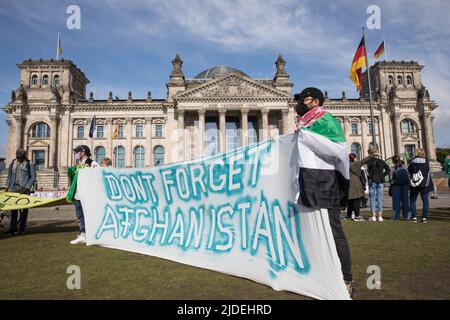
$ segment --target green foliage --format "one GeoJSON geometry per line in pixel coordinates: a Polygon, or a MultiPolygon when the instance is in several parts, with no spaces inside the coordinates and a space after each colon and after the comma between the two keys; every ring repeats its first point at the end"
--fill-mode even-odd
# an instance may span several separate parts
{"type": "Polygon", "coordinates": [[[437,161],[441,163],[441,165],[443,165],[446,157],[449,155],[450,155],[450,148],[436,148],[436,153],[437,161]]]}

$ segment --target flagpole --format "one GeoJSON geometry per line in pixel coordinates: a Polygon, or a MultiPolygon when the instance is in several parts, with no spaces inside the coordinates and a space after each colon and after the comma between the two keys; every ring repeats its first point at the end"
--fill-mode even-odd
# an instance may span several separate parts
{"type": "Polygon", "coordinates": [[[385,61],[388,61],[387,48],[385,37],[383,35],[384,50],[385,61]]]}
{"type": "Polygon", "coordinates": [[[56,60],[59,60],[59,47],[60,35],[58,31],[57,37],[57,41],[56,56],[56,60]]]}
{"type": "Polygon", "coordinates": [[[367,68],[367,72],[369,91],[369,100],[370,112],[372,131],[372,144],[376,146],[377,145],[376,140],[376,129],[374,119],[373,111],[372,94],[371,86],[370,69],[370,65],[367,54],[367,44],[365,36],[365,29],[363,26],[363,36],[365,40],[364,51],[366,58],[367,68]]]}

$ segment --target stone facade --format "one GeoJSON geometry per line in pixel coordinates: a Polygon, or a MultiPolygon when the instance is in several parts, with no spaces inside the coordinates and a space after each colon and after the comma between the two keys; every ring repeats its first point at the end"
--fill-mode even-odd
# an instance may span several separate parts
{"type": "MultiPolygon", "coordinates": [[[[84,143],[90,147],[94,158],[110,157],[118,167],[146,167],[197,158],[229,150],[244,145],[294,131],[295,115],[291,81],[285,67],[286,62],[280,55],[275,62],[277,70],[273,80],[260,80],[251,78],[241,71],[221,66],[209,68],[192,79],[185,79],[182,69],[183,60],[177,55],[172,61],[173,69],[169,77],[166,99],[153,99],[149,91],[146,99],[133,99],[131,91],[126,99],[113,98],[113,92],[104,100],[95,99],[92,92],[86,99],[86,86],[89,82],[84,73],[70,60],[26,60],[18,65],[20,72],[19,88],[11,92],[11,101],[3,109],[7,114],[8,133],[7,164],[11,161],[18,147],[26,148],[29,157],[38,166],[38,184],[45,189],[67,188],[67,168],[74,164],[72,148],[84,143]],[[91,120],[96,115],[97,130],[92,138],[87,137],[91,120]],[[113,132],[117,126],[118,137],[113,140],[113,132]]],[[[385,158],[405,151],[411,153],[419,147],[424,148],[430,159],[436,160],[432,111],[438,106],[431,99],[421,80],[421,71],[423,67],[416,62],[393,62],[377,62],[371,69],[371,77],[376,137],[381,152],[385,158]]],[[[330,99],[326,93],[325,107],[341,121],[350,149],[361,157],[366,156],[368,145],[372,140],[367,78],[364,73],[362,90],[360,99],[347,99],[344,91],[340,99],[330,99]]],[[[5,181],[2,175],[0,185],[5,181]]]]}

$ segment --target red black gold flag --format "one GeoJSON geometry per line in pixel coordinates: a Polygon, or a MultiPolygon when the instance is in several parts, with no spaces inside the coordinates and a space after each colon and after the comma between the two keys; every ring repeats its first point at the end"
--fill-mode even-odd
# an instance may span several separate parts
{"type": "Polygon", "coordinates": [[[363,67],[367,67],[365,51],[365,41],[364,36],[363,36],[354,56],[350,71],[350,79],[354,82],[357,87],[357,91],[361,91],[362,83],[362,74],[361,70],[363,67]]]}
{"type": "Polygon", "coordinates": [[[378,59],[385,51],[385,47],[384,40],[374,54],[374,57],[378,59]]]}

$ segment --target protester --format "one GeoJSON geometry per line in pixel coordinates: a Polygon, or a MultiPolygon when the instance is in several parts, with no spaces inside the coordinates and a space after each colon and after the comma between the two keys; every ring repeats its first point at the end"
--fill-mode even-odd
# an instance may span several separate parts
{"type": "Polygon", "coordinates": [[[390,193],[392,197],[392,205],[393,209],[392,218],[394,220],[400,220],[400,210],[402,210],[403,217],[405,220],[409,220],[409,197],[408,192],[410,182],[408,170],[404,166],[404,160],[398,160],[395,164],[394,162],[395,167],[392,176],[391,184],[390,189],[390,193]]]}
{"type": "MultiPolygon", "coordinates": [[[[351,257],[348,242],[341,224],[340,214],[341,208],[345,207],[345,203],[347,199],[348,185],[348,181],[343,184],[344,179],[340,172],[334,171],[334,176],[330,176],[331,181],[326,184],[322,184],[321,188],[327,188],[326,192],[318,191],[321,193],[307,194],[315,187],[306,185],[309,183],[313,184],[318,182],[314,179],[314,169],[309,170],[313,175],[308,177],[308,181],[304,181],[306,172],[302,173],[302,167],[300,167],[300,176],[298,177],[300,188],[300,198],[299,202],[306,207],[314,207],[319,206],[323,203],[329,203],[331,207],[325,207],[328,211],[330,224],[338,255],[340,260],[343,277],[349,293],[353,299],[355,292],[352,271],[351,257]]],[[[298,115],[296,126],[298,130],[302,131],[321,132],[326,134],[331,137],[328,150],[320,149],[325,147],[309,143],[308,147],[318,158],[331,157],[336,154],[336,150],[331,148],[333,142],[345,143],[345,138],[340,125],[335,118],[322,107],[324,100],[324,95],[318,88],[306,88],[300,93],[295,95],[295,99],[298,103],[296,107],[296,111],[298,115]]],[[[348,158],[340,159],[343,163],[348,162],[348,158]]],[[[301,142],[307,144],[308,141],[301,142]]]]}
{"type": "Polygon", "coordinates": [[[101,167],[112,167],[112,160],[109,158],[105,158],[101,160],[101,167]]]}
{"type": "Polygon", "coordinates": [[[364,197],[364,189],[363,185],[361,181],[362,172],[361,168],[366,162],[370,160],[373,156],[369,156],[361,160],[357,161],[355,153],[350,153],[349,157],[350,161],[350,183],[348,195],[347,212],[346,219],[351,219],[355,221],[362,221],[365,219],[360,216],[361,198],[364,197]],[[354,217],[351,216],[354,212],[354,217]]]}
{"type": "MultiPolygon", "coordinates": [[[[11,163],[9,167],[7,179],[7,186],[6,191],[13,192],[17,192],[23,194],[30,194],[34,189],[37,177],[34,164],[32,164],[26,155],[26,150],[22,149],[16,149],[16,158],[11,163]]],[[[19,233],[23,234],[26,230],[26,226],[28,215],[28,209],[22,209],[20,212],[20,218],[19,233]]],[[[18,210],[11,210],[11,220],[9,233],[13,235],[17,233],[17,228],[18,210]]]]}
{"type": "Polygon", "coordinates": [[[369,155],[373,156],[367,163],[369,179],[369,193],[371,213],[370,221],[377,221],[376,214],[378,210],[378,221],[383,222],[383,205],[384,185],[385,177],[390,175],[390,169],[384,160],[383,161],[378,153],[377,155],[378,150],[377,146],[371,144],[368,151],[369,155]]]}
{"type": "Polygon", "coordinates": [[[426,159],[424,150],[420,148],[416,150],[416,157],[412,159],[408,168],[409,173],[410,177],[410,197],[411,219],[413,222],[417,222],[416,214],[417,210],[416,207],[416,203],[419,193],[423,203],[422,223],[426,223],[428,219],[429,209],[429,193],[434,190],[434,187],[430,172],[429,161],[426,159]]]}
{"type": "Polygon", "coordinates": [[[444,171],[447,173],[448,177],[448,186],[450,190],[450,155],[448,155],[445,160],[444,165],[444,171]]]}
{"type": "MultiPolygon", "coordinates": [[[[93,167],[91,168],[99,167],[99,164],[90,158],[91,154],[89,147],[85,145],[81,145],[73,149],[77,163],[77,170],[88,167],[93,167]]],[[[74,240],[70,241],[71,244],[75,244],[86,243],[85,227],[84,214],[79,194],[79,190],[76,185],[76,192],[74,196],[74,201],[76,212],[76,214],[80,229],[80,235],[74,240]]],[[[76,183],[76,181],[71,181],[71,184],[76,183]]]]}

